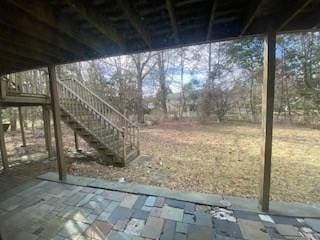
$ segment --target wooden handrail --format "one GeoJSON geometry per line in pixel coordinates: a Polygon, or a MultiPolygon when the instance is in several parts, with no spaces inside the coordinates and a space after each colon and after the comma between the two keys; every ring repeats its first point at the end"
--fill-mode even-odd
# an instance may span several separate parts
{"type": "Polygon", "coordinates": [[[82,83],[74,78],[68,78],[60,80],[61,81],[71,80],[74,81],[82,87],[92,95],[95,97],[105,105],[107,106],[113,111],[120,116],[129,123],[133,126],[138,127],[132,122],[124,115],[111,105],[103,99],[88,88],[82,83]]]}
{"type": "MultiPolygon", "coordinates": [[[[90,107],[91,109],[95,111],[95,113],[101,117],[111,125],[116,128],[119,132],[122,132],[122,129],[119,128],[113,123],[98,111],[97,110],[96,108],[89,103],[87,102],[82,98],[75,92],[70,88],[62,84],[65,89],[66,89],[76,97],[90,107]]],[[[57,81],[60,85],[62,83],[58,81],[57,81]]]]}
{"type": "MultiPolygon", "coordinates": [[[[116,109],[107,102],[90,90],[84,84],[77,80],[73,78],[69,78],[67,79],[59,80],[58,83],[60,85],[61,91],[60,95],[64,97],[72,99],[75,98],[82,104],[86,105],[92,111],[93,111],[97,118],[99,118],[108,124],[104,127],[109,128],[108,125],[113,127],[115,129],[123,136],[123,146],[124,150],[127,143],[136,148],[139,153],[139,128],[126,117],[116,109]]],[[[123,156],[125,159],[126,155],[125,149],[123,152],[123,156]]],[[[76,109],[73,110],[76,111],[76,109]]]]}

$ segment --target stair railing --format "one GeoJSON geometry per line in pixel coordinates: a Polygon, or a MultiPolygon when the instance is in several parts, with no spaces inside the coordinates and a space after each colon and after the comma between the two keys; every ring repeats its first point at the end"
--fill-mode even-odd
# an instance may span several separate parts
{"type": "Polygon", "coordinates": [[[61,86],[65,88],[64,90],[71,90],[77,97],[81,99],[94,109],[98,114],[102,116],[112,125],[117,128],[117,130],[123,134],[124,143],[128,144],[132,147],[136,148],[138,152],[140,151],[139,134],[139,127],[134,124],[130,120],[111,105],[93,92],[82,83],[74,78],[70,78],[66,79],[60,80],[58,82],[61,86]]]}
{"type": "Polygon", "coordinates": [[[114,153],[124,158],[123,153],[119,144],[124,148],[122,145],[122,140],[124,136],[124,132],[112,123],[106,118],[102,115],[92,106],[87,103],[76,94],[73,90],[59,82],[58,81],[58,86],[60,98],[60,105],[62,106],[63,110],[67,112],[73,119],[77,121],[79,125],[87,131],[98,139],[114,153]],[[112,141],[105,141],[105,137],[102,130],[111,130],[112,141]],[[89,111],[91,116],[84,115],[84,110],[89,111]],[[89,121],[94,120],[94,123],[89,121]],[[88,109],[85,109],[87,105],[88,109]]]}

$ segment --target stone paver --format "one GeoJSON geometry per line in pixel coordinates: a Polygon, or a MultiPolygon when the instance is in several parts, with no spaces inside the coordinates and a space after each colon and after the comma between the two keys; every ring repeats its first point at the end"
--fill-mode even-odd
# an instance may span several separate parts
{"type": "Polygon", "coordinates": [[[160,217],[162,212],[162,208],[154,207],[153,207],[150,213],[150,216],[156,217],[160,217]]]}
{"type": "Polygon", "coordinates": [[[275,227],[277,231],[280,235],[292,237],[301,236],[297,228],[291,225],[283,224],[276,224],[275,227]]]}
{"type": "Polygon", "coordinates": [[[159,207],[159,208],[163,207],[165,202],[165,198],[161,197],[157,197],[154,205],[155,207],[159,207]]]}
{"type": "Polygon", "coordinates": [[[114,230],[110,231],[110,232],[105,239],[106,240],[129,240],[134,239],[133,236],[123,232],[113,231],[114,230]]]}
{"type": "Polygon", "coordinates": [[[145,221],[143,220],[132,218],[127,225],[127,226],[124,232],[130,235],[135,235],[140,236],[141,233],[144,228],[145,224],[145,221]]]}
{"type": "Polygon", "coordinates": [[[121,220],[117,221],[117,222],[113,227],[114,230],[120,231],[124,231],[129,221],[129,219],[125,219],[127,220],[121,220]]]}
{"type": "Polygon", "coordinates": [[[183,219],[183,210],[181,209],[171,207],[167,206],[164,206],[161,213],[161,218],[177,221],[180,221],[180,223],[183,219]]]}
{"type": "Polygon", "coordinates": [[[195,223],[195,216],[192,214],[185,213],[183,217],[183,222],[186,223],[191,224],[195,223]]]}
{"type": "Polygon", "coordinates": [[[169,240],[174,239],[176,227],[176,222],[171,220],[165,220],[163,230],[163,234],[161,235],[160,240],[169,240]]]}
{"type": "Polygon", "coordinates": [[[150,216],[147,220],[146,225],[145,225],[141,234],[141,236],[148,238],[155,239],[159,238],[161,234],[164,222],[165,221],[161,218],[158,218],[150,216]]]}
{"type": "Polygon", "coordinates": [[[309,218],[305,219],[305,221],[313,230],[319,232],[320,234],[320,219],[314,219],[309,218]]]}
{"type": "Polygon", "coordinates": [[[212,225],[212,216],[208,213],[201,212],[197,212],[195,215],[195,220],[196,218],[195,224],[200,225],[207,226],[211,227],[212,225]]]}
{"type": "Polygon", "coordinates": [[[167,199],[165,202],[168,206],[176,208],[184,209],[185,207],[185,202],[177,200],[171,199],[167,199]]]}
{"type": "Polygon", "coordinates": [[[191,224],[188,229],[188,240],[200,240],[198,239],[205,240],[212,240],[214,235],[213,230],[213,229],[209,227],[192,224],[191,224]]]}
{"type": "Polygon", "coordinates": [[[176,232],[181,233],[185,233],[185,235],[188,231],[188,224],[180,222],[177,222],[176,227],[176,232]]]}
{"type": "Polygon", "coordinates": [[[112,225],[107,222],[97,220],[86,230],[85,235],[90,239],[100,240],[104,240],[112,228],[112,225]]]}
{"type": "Polygon", "coordinates": [[[129,219],[133,213],[133,209],[126,208],[122,207],[117,207],[112,213],[109,218],[109,220],[112,224],[116,224],[117,221],[122,220],[129,219]]]}
{"type": "Polygon", "coordinates": [[[153,207],[156,201],[156,197],[152,196],[151,196],[147,197],[147,198],[144,204],[146,206],[153,207]]]}
{"type": "MultiPolygon", "coordinates": [[[[0,231],[4,240],[34,240],[68,240],[73,239],[80,240],[84,239],[149,240],[153,239],[168,240],[196,240],[200,239],[221,240],[316,240],[320,239],[319,227],[320,219],[311,219],[273,216],[238,210],[231,211],[232,219],[221,216],[215,212],[216,206],[210,206],[151,196],[132,194],[108,190],[42,181],[26,189],[14,192],[12,195],[0,200],[0,231]]],[[[220,208],[221,212],[231,212],[224,208],[220,208]]]]}
{"type": "Polygon", "coordinates": [[[119,206],[128,208],[132,208],[134,205],[138,198],[136,195],[128,194],[127,194],[120,204],[119,206]]]}
{"type": "Polygon", "coordinates": [[[132,218],[140,219],[145,220],[147,220],[148,217],[150,212],[141,210],[140,209],[136,209],[135,211],[134,209],[134,212],[132,216],[132,218]]]}
{"type": "Polygon", "coordinates": [[[137,209],[141,209],[144,205],[145,202],[147,198],[146,196],[142,196],[140,195],[133,206],[133,208],[137,209]]]}
{"type": "Polygon", "coordinates": [[[241,231],[239,226],[237,223],[231,222],[224,220],[214,219],[214,232],[221,237],[226,237],[238,239],[241,239],[242,237],[241,231]]]}
{"type": "Polygon", "coordinates": [[[261,222],[248,220],[244,219],[240,219],[239,222],[240,227],[242,234],[245,239],[252,240],[256,239],[263,240],[271,240],[270,236],[268,235],[266,230],[261,222]]]}

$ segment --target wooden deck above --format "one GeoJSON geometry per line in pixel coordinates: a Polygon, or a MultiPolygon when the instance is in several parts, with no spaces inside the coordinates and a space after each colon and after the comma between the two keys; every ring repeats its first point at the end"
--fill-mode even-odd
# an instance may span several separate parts
{"type": "Polygon", "coordinates": [[[23,87],[21,87],[22,84],[11,81],[7,79],[1,79],[0,84],[0,106],[4,107],[19,106],[19,107],[24,106],[34,106],[50,104],[50,96],[47,94],[39,93],[31,92],[33,93],[23,91],[23,87]]]}
{"type": "Polygon", "coordinates": [[[4,98],[0,98],[0,105],[4,107],[27,106],[34,106],[45,105],[50,104],[50,100],[49,96],[44,95],[26,94],[19,94],[15,95],[8,95],[4,98]]]}
{"type": "Polygon", "coordinates": [[[198,0],[121,0],[117,1],[105,0],[94,1],[76,0],[0,0],[0,74],[4,74],[53,65],[124,54],[128,54],[145,51],[150,51],[214,41],[219,41],[246,36],[265,34],[270,27],[278,33],[295,31],[316,30],[320,28],[320,0],[198,0]]]}

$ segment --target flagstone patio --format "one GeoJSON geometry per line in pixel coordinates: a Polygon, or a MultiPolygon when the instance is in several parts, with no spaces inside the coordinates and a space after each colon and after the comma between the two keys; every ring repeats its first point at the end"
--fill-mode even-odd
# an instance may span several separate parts
{"type": "Polygon", "coordinates": [[[320,240],[320,219],[312,218],[301,218],[261,214],[245,210],[232,210],[215,206],[185,201],[159,196],[110,190],[97,187],[79,186],[72,184],[65,184],[43,180],[35,180],[31,183],[27,183],[9,191],[0,200],[0,230],[3,240],[53,239],[57,240],[68,239],[114,239],[118,240],[125,239],[193,239],[197,240],[214,239],[228,240],[241,239],[259,240],[270,239],[301,239],[320,240]]]}

